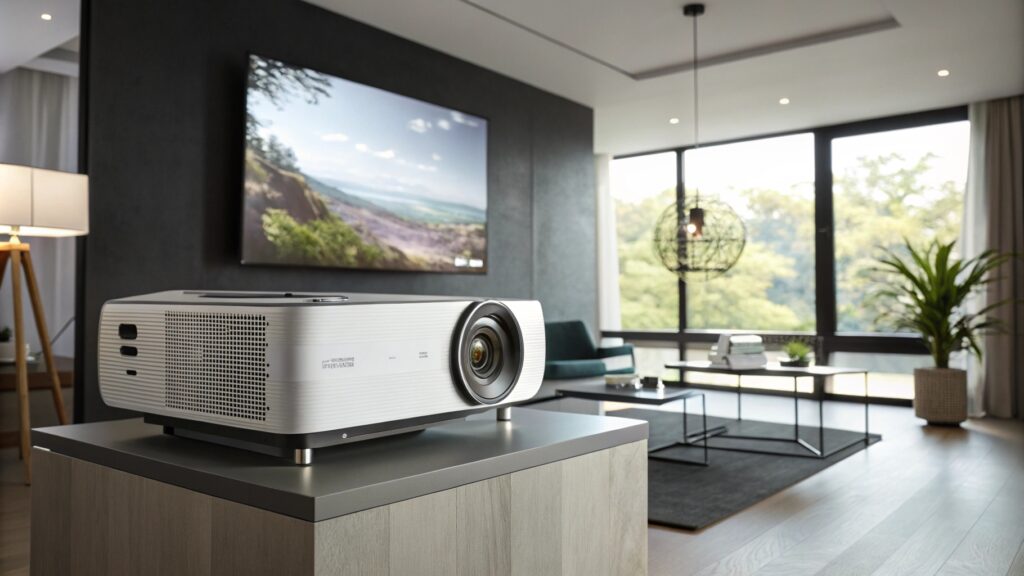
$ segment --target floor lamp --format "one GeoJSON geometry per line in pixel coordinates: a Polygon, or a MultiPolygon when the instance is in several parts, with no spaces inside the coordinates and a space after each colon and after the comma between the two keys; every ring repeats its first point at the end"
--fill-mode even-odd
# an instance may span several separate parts
{"type": "Polygon", "coordinates": [[[31,453],[27,362],[22,300],[22,274],[26,283],[45,362],[51,383],[53,401],[61,424],[68,423],[59,378],[50,344],[43,306],[31,257],[29,244],[21,242],[20,236],[54,237],[84,235],[88,230],[88,179],[83,175],[0,163],[0,234],[9,234],[9,242],[0,242],[0,285],[3,281],[9,260],[11,267],[15,342],[16,380],[20,426],[20,452],[24,465],[25,484],[31,484],[31,453]]]}

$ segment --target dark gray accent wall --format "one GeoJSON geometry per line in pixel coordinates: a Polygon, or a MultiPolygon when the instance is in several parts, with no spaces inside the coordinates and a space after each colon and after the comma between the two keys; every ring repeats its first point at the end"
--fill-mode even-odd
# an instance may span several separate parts
{"type": "Polygon", "coordinates": [[[547,319],[585,319],[593,329],[597,330],[597,275],[595,162],[592,148],[582,147],[571,135],[592,131],[593,124],[591,112],[573,114],[559,108],[540,105],[535,108],[533,119],[535,130],[533,142],[533,243],[534,297],[544,303],[547,319]]]}
{"type": "Polygon", "coordinates": [[[596,212],[592,147],[592,110],[485,69],[296,0],[87,0],[83,15],[85,71],[83,99],[88,102],[85,156],[91,185],[91,232],[85,241],[81,303],[79,413],[87,421],[122,415],[104,405],[96,387],[96,337],[100,307],[108,299],[166,289],[279,289],[437,294],[540,299],[548,319],[584,318],[596,326],[596,212]],[[249,51],[489,118],[488,274],[484,275],[373,272],[240,265],[241,184],[245,77],[249,51]]]}

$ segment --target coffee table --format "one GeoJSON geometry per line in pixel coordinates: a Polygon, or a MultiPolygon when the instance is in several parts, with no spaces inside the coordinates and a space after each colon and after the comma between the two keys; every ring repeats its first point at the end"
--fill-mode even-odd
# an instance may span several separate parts
{"type": "Polygon", "coordinates": [[[691,372],[734,375],[737,379],[737,420],[742,421],[742,376],[771,376],[793,378],[792,396],[794,403],[794,434],[792,439],[786,439],[739,435],[724,433],[716,435],[725,438],[732,438],[768,442],[788,442],[797,444],[804,450],[805,454],[794,454],[775,450],[716,446],[717,449],[756,453],[825,458],[859,442],[870,445],[869,416],[868,371],[860,368],[825,366],[785,367],[778,364],[769,364],[761,368],[743,369],[734,369],[727,366],[714,365],[706,361],[683,361],[666,363],[665,368],[678,369],[682,373],[691,372]],[[826,450],[824,432],[824,391],[826,379],[840,374],[863,374],[864,382],[864,434],[862,438],[826,450]],[[799,402],[797,383],[799,377],[811,377],[814,381],[813,400],[817,400],[819,412],[818,429],[819,445],[814,446],[800,437],[799,402]]]}
{"type": "Polygon", "coordinates": [[[648,458],[670,461],[679,463],[705,466],[709,465],[708,444],[708,436],[725,432],[725,428],[708,430],[705,397],[703,391],[676,388],[648,389],[618,388],[608,386],[602,382],[594,383],[561,385],[556,388],[556,394],[561,397],[575,398],[599,401],[599,413],[604,414],[603,402],[608,401],[635,404],[660,406],[678,400],[683,400],[683,439],[648,447],[648,458]],[[703,462],[697,462],[675,458],[662,457],[653,453],[680,445],[685,446],[703,446],[703,462]],[[687,400],[698,397],[701,399],[702,431],[689,433],[687,425],[687,400]]]}

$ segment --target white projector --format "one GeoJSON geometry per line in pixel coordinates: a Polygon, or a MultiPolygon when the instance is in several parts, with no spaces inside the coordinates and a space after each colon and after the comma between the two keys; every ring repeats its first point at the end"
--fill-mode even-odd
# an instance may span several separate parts
{"type": "Polygon", "coordinates": [[[107,405],[143,412],[148,422],[162,424],[166,432],[294,458],[301,464],[310,464],[314,448],[414,430],[497,407],[499,419],[507,419],[510,405],[533,398],[541,385],[545,359],[544,317],[539,302],[524,300],[477,300],[472,298],[360,294],[169,291],[108,301],[101,311],[98,360],[100,392],[107,405]]]}

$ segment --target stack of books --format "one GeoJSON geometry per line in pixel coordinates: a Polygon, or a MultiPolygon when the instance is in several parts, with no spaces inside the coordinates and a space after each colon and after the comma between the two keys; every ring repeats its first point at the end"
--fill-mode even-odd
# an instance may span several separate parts
{"type": "Polygon", "coordinates": [[[720,366],[735,369],[752,369],[764,367],[767,363],[763,341],[760,336],[754,335],[722,334],[719,339],[717,346],[713,346],[709,358],[713,366],[720,366]]]}

